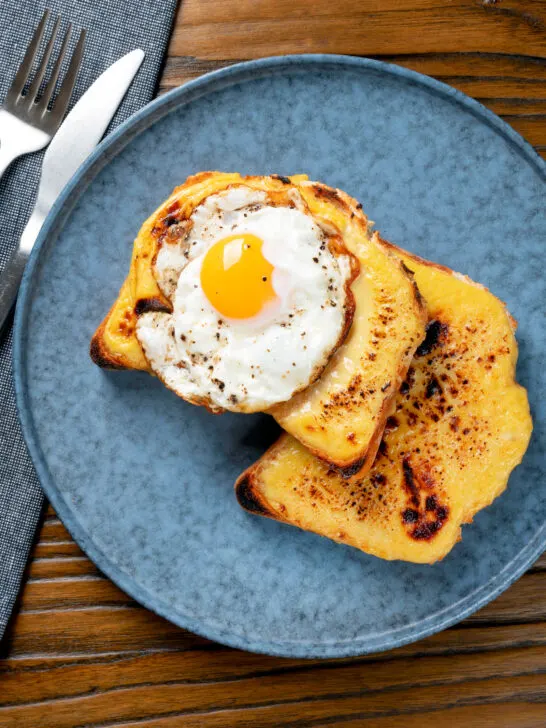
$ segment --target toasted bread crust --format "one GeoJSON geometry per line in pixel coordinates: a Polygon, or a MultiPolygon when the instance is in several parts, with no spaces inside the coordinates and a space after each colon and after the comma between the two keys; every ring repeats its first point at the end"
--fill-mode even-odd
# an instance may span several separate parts
{"type": "Polygon", "coordinates": [[[92,360],[99,368],[114,370],[122,370],[133,369],[130,364],[123,360],[123,357],[118,354],[114,355],[105,344],[104,337],[104,333],[114,306],[112,307],[95,332],[91,340],[89,353],[92,360]]]}
{"type": "Polygon", "coordinates": [[[239,478],[236,483],[235,490],[237,499],[242,508],[248,512],[275,520],[281,520],[277,515],[260,496],[258,491],[253,473],[250,470],[239,478]]]}

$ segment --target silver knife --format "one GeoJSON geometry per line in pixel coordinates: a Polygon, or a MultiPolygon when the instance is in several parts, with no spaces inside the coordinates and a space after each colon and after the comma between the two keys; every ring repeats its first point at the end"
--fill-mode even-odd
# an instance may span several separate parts
{"type": "Polygon", "coordinates": [[[15,301],[27,261],[47,214],[63,188],[100,140],[127,91],[144,58],[144,51],[137,49],[124,56],[108,68],[87,90],[69,113],[52,140],[44,156],[37,198],[33,212],[23,232],[18,246],[9,259],[5,268],[0,274],[0,335],[15,301]]]}

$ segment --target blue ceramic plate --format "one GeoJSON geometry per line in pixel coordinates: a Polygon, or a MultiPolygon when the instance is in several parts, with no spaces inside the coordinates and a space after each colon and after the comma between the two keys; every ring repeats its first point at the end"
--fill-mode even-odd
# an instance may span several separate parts
{"type": "Polygon", "coordinates": [[[545,165],[525,142],[498,118],[459,92],[423,76],[375,61],[329,56],[273,58],[235,66],[194,81],[150,104],[109,137],[72,179],[47,220],[25,276],[17,312],[15,356],[17,396],[26,439],[44,489],[73,536],[100,568],[135,599],[181,626],[232,646],[285,656],[334,657],[379,651],[413,641],[453,624],[495,597],[522,573],[546,546],[546,494],[544,486],[545,356],[541,305],[544,301],[545,165]],[[113,301],[128,269],[132,243],[142,221],[188,175],[208,168],[256,174],[303,172],[358,197],[385,237],[404,247],[470,275],[504,299],[519,322],[519,381],[528,388],[536,429],[524,462],[513,475],[507,492],[463,530],[463,540],[443,562],[431,567],[385,562],[294,528],[248,515],[237,505],[232,488],[236,476],[260,454],[276,433],[266,417],[213,415],[181,401],[145,373],[105,373],[91,363],[87,351],[93,331],[113,301]]]}

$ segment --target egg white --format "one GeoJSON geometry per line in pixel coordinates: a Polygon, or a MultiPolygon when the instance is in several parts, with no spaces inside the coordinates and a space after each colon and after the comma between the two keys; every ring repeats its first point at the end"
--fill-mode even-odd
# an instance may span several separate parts
{"type": "Polygon", "coordinates": [[[162,291],[172,301],[173,313],[145,312],[139,318],[136,332],[150,366],[168,387],[187,400],[207,405],[211,409],[250,412],[266,410],[273,405],[287,400],[311,383],[323,369],[338,344],[346,322],[348,298],[345,284],[352,274],[349,255],[333,254],[326,243],[326,234],[308,212],[296,192],[295,207],[270,205],[266,193],[239,186],[207,198],[192,212],[190,230],[174,243],[164,243],[157,254],[153,272],[162,291]],[[207,250],[221,238],[250,232],[263,240],[262,254],[274,267],[272,284],[278,299],[252,319],[232,320],[220,315],[206,297],[200,283],[201,266],[207,250]]]}

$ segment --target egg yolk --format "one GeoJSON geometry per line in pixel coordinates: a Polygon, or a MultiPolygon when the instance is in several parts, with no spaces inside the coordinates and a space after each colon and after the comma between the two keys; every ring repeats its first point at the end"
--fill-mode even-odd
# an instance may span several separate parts
{"type": "Polygon", "coordinates": [[[263,240],[252,234],[239,234],[223,238],[210,247],[203,260],[200,279],[203,291],[214,308],[225,317],[236,319],[248,319],[257,315],[270,302],[277,298],[272,283],[273,266],[264,256],[262,252],[263,240]]]}

